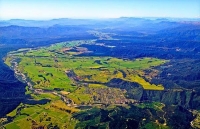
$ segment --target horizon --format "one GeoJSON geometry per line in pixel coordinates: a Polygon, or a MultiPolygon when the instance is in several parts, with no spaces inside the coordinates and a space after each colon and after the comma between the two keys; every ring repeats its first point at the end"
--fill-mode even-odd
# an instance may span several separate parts
{"type": "Polygon", "coordinates": [[[108,20],[115,19],[130,18],[134,18],[138,19],[136,18],[145,19],[154,20],[159,19],[174,20],[200,20],[200,18],[194,18],[182,17],[184,18],[180,17],[182,18],[176,17],[125,17],[121,16],[123,17],[109,18],[68,18],[70,17],[63,18],[59,18],[43,19],[25,19],[21,18],[5,19],[1,19],[0,17],[0,21],[8,21],[17,20],[32,21],[44,21],[59,20],[68,20],[66,19],[71,20],[108,20]]]}
{"type": "Polygon", "coordinates": [[[46,20],[66,18],[73,19],[105,19],[125,17],[134,17],[145,18],[149,17],[166,18],[200,18],[200,0],[169,0],[158,1],[154,0],[148,1],[149,0],[142,1],[134,0],[136,1],[127,0],[123,1],[117,0],[112,0],[108,1],[104,0],[85,0],[84,2],[80,0],[67,1],[61,0],[53,1],[55,0],[48,0],[48,2],[36,0],[22,1],[24,0],[0,0],[0,20],[20,19],[33,20],[46,20]]]}

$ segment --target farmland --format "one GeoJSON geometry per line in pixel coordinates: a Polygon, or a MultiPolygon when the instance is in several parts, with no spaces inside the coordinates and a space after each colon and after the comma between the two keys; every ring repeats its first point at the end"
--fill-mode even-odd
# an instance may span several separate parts
{"type": "Polygon", "coordinates": [[[20,78],[29,84],[26,89],[26,100],[18,106],[18,108],[7,115],[8,117],[12,118],[12,122],[6,125],[7,128],[13,127],[15,128],[36,127],[46,127],[54,126],[70,128],[74,128],[78,120],[72,118],[72,114],[80,111],[79,107],[89,106],[94,107],[103,107],[101,104],[118,105],[135,102],[136,100],[126,98],[126,90],[115,87],[109,87],[113,79],[120,79],[126,82],[136,83],[142,88],[146,90],[164,90],[163,86],[149,83],[146,78],[150,78],[144,71],[167,62],[166,60],[162,60],[155,58],[149,58],[149,57],[134,59],[132,60],[106,56],[80,56],[84,53],[91,53],[94,51],[88,51],[88,49],[83,47],[79,47],[79,45],[86,44],[95,44],[93,40],[84,41],[80,40],[81,41],[63,42],[51,45],[47,47],[42,47],[34,49],[26,49],[10,52],[7,56],[5,63],[13,69],[14,69],[18,76],[20,78]],[[71,123],[70,125],[66,125],[63,123],[71,123]],[[59,113],[59,118],[57,117],[59,113]]]}
{"type": "MultiPolygon", "coordinates": [[[[75,76],[78,81],[90,83],[90,82],[105,83],[109,82],[112,78],[120,78],[129,81],[136,82],[142,85],[144,89],[152,89],[163,90],[163,87],[161,85],[157,86],[149,83],[144,80],[141,76],[144,74],[143,70],[160,65],[166,62],[165,60],[161,60],[154,58],[143,58],[132,60],[126,60],[117,58],[109,57],[83,57],[78,55],[82,53],[88,53],[87,48],[76,47],[77,44],[81,44],[80,42],[86,43],[82,41],[78,42],[73,42],[74,46],[71,46],[72,43],[61,43],[45,48],[41,48],[36,50],[32,50],[24,52],[19,51],[14,53],[15,54],[10,53],[6,61],[7,64],[10,65],[9,61],[16,59],[20,60],[18,66],[18,70],[26,75],[34,84],[34,88],[38,88],[52,90],[55,88],[59,88],[68,91],[73,91],[77,88],[74,86],[75,80],[75,76]],[[66,71],[70,71],[70,69],[74,73],[73,77],[66,76],[66,71]]],[[[88,42],[91,43],[92,41],[88,42]]]]}

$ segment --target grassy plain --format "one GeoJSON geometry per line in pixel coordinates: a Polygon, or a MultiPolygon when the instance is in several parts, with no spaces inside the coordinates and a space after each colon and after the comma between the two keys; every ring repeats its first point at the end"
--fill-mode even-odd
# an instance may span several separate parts
{"type": "Polygon", "coordinates": [[[72,118],[72,114],[80,111],[77,108],[68,106],[57,94],[61,94],[70,99],[77,105],[84,105],[91,104],[95,102],[115,103],[119,103],[126,100],[125,96],[124,98],[125,91],[117,88],[110,88],[105,85],[112,79],[119,78],[125,81],[135,82],[141,85],[144,89],[153,90],[164,90],[164,86],[160,85],[151,84],[144,79],[144,70],[160,65],[167,61],[154,58],[143,58],[132,60],[122,59],[111,57],[105,57],[79,56],[79,54],[90,52],[85,48],[77,47],[81,44],[91,44],[95,42],[91,41],[77,41],[57,43],[48,47],[44,47],[36,49],[29,49],[21,50],[9,53],[5,62],[7,65],[12,66],[11,60],[16,59],[20,59],[17,68],[21,73],[25,74],[28,79],[34,84],[33,89],[41,89],[49,92],[33,93],[27,90],[26,94],[30,95],[31,99],[39,101],[45,99],[49,99],[50,102],[43,104],[21,104],[18,108],[21,112],[17,114],[17,109],[8,114],[9,117],[14,117],[13,121],[5,126],[7,128],[24,128],[36,126],[58,126],[64,128],[74,128],[78,121],[72,118]],[[72,71],[70,76],[66,73],[72,71]]]}
{"type": "Polygon", "coordinates": [[[72,116],[72,114],[71,113],[79,111],[80,110],[72,107],[68,107],[64,102],[60,100],[58,100],[42,105],[31,105],[25,104],[18,106],[17,110],[18,109],[21,108],[20,112],[18,115],[16,112],[16,110],[15,110],[8,114],[9,117],[14,117],[13,122],[10,123],[5,126],[6,128],[11,129],[11,128],[14,129],[16,128],[25,129],[31,128],[35,126],[39,127],[40,126],[50,126],[51,122],[54,126],[58,125],[56,126],[63,128],[64,126],[70,129],[74,128],[76,123],[77,123],[77,120],[71,118],[72,116]]]}
{"type": "MultiPolygon", "coordinates": [[[[163,86],[159,85],[158,86],[151,84],[147,82],[140,76],[137,75],[143,70],[148,69],[152,67],[160,65],[166,62],[166,61],[153,58],[143,58],[132,60],[127,60],[109,57],[87,57],[73,56],[73,54],[67,52],[73,47],[73,49],[80,44],[86,42],[80,41],[76,41],[68,43],[62,43],[56,44],[46,48],[42,48],[35,50],[31,50],[25,53],[20,51],[19,53],[12,54],[12,56],[20,58],[19,69],[22,73],[26,74],[31,81],[35,83],[34,87],[42,89],[54,90],[54,88],[59,88],[70,92],[75,90],[77,88],[74,86],[72,86],[74,82],[67,76],[65,71],[69,70],[73,70],[77,76],[81,78],[80,81],[93,82],[106,83],[114,78],[120,78],[126,80],[133,81],[131,82],[136,82],[142,85],[144,89],[155,90],[163,90],[163,86]]],[[[11,55],[6,61],[7,64],[10,65],[9,61],[11,60],[11,55]]],[[[79,51],[76,53],[82,53],[79,51]]]]}

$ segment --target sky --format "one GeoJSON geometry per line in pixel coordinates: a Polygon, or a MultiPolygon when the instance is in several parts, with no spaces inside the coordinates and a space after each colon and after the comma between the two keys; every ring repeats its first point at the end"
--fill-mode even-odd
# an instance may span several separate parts
{"type": "Polygon", "coordinates": [[[200,18],[200,0],[0,0],[0,19],[6,20],[11,19],[38,19],[45,20],[43,19],[65,18],[107,18],[130,17],[161,17],[184,18],[200,18]]]}

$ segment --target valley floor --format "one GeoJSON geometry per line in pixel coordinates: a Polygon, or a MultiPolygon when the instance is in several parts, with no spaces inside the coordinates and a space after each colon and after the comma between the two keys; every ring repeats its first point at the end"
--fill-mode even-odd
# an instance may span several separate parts
{"type": "MultiPolygon", "coordinates": [[[[146,101],[142,91],[157,91],[161,92],[166,90],[162,84],[153,84],[149,81],[156,76],[160,72],[152,68],[164,64],[169,61],[150,57],[133,59],[134,60],[113,57],[101,56],[84,56],[81,54],[93,53],[84,47],[79,46],[83,44],[95,44],[95,40],[80,40],[78,41],[65,42],[54,44],[48,47],[42,47],[34,49],[23,49],[8,53],[5,63],[13,69],[17,78],[21,81],[27,84],[26,91],[26,96],[22,103],[13,111],[7,114],[6,118],[1,120],[1,124],[7,129],[16,128],[24,129],[31,128],[78,128],[99,127],[106,128],[113,127],[120,127],[159,128],[170,128],[173,123],[174,117],[178,117],[177,114],[168,114],[177,110],[177,113],[182,113],[181,108],[174,106],[166,106],[163,103],[146,101]],[[120,124],[120,122],[114,126],[117,121],[125,121],[120,124]],[[152,71],[147,74],[146,70],[152,71]]],[[[188,117],[193,118],[189,112],[183,118],[188,117]]],[[[197,122],[198,117],[192,124],[198,123],[197,122]]],[[[190,125],[184,126],[189,127],[190,125]]]]}

